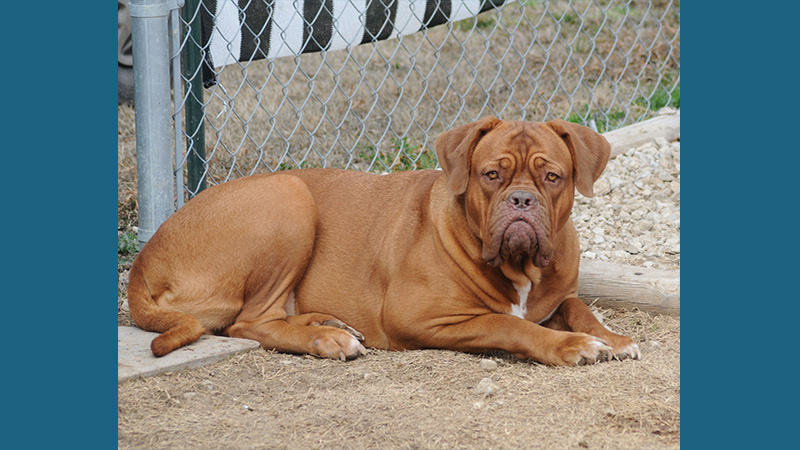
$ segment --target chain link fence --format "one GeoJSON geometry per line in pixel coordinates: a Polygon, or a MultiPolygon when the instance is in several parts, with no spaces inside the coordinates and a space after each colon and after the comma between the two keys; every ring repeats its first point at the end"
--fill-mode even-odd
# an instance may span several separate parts
{"type": "Polygon", "coordinates": [[[216,184],[255,173],[302,167],[335,167],[377,172],[436,167],[432,144],[441,131],[490,115],[515,120],[544,121],[559,117],[605,132],[649,118],[662,106],[680,106],[680,1],[571,0],[567,1],[369,0],[228,0],[193,2],[186,0],[178,26],[181,38],[172,58],[183,58],[182,88],[175,90],[175,120],[180,121],[181,139],[176,138],[177,174],[185,174],[184,193],[192,197],[207,183],[216,184]],[[367,24],[376,4],[383,10],[382,28],[367,24]],[[352,18],[359,18],[363,27],[352,32],[352,18]],[[195,63],[187,63],[187,54],[196,51],[195,63]],[[319,30],[327,28],[329,34],[321,42],[319,30]],[[438,13],[441,25],[428,27],[438,13]]]}

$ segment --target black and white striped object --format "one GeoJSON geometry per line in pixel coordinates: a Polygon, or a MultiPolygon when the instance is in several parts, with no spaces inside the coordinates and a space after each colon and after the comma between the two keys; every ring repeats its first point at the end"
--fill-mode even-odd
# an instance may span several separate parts
{"type": "Polygon", "coordinates": [[[204,83],[207,88],[217,83],[213,67],[220,67],[238,62],[298,55],[302,53],[337,50],[366,43],[379,41],[413,33],[441,24],[461,20],[502,5],[507,0],[203,0],[201,8],[202,38],[205,50],[204,83]]]}

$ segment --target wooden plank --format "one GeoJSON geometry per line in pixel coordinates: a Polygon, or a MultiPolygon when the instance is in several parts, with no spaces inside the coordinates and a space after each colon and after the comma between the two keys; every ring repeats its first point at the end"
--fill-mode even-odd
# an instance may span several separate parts
{"type": "Polygon", "coordinates": [[[680,315],[680,272],[676,270],[664,270],[644,268],[582,259],[580,265],[578,289],[579,297],[591,302],[596,300],[599,306],[614,308],[638,308],[645,311],[674,315],[680,315]]]}
{"type": "Polygon", "coordinates": [[[655,143],[657,138],[663,138],[667,141],[670,142],[680,139],[680,109],[676,110],[668,110],[660,115],[648,120],[616,130],[602,134],[609,142],[611,146],[611,158],[615,157],[623,153],[632,148],[637,148],[648,143],[655,143]]]}

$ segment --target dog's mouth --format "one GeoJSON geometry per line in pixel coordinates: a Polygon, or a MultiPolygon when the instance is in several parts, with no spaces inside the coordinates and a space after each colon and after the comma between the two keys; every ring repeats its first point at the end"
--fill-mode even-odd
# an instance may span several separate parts
{"type": "Polygon", "coordinates": [[[497,267],[510,260],[518,260],[527,255],[537,267],[543,268],[549,265],[552,252],[552,246],[546,227],[541,220],[529,214],[518,213],[516,214],[506,214],[495,224],[488,240],[484,240],[483,257],[491,266],[497,267]]]}

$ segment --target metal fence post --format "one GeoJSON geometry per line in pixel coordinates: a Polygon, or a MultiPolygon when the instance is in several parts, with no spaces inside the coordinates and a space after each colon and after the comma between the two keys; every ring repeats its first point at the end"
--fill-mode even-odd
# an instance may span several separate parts
{"type": "Polygon", "coordinates": [[[201,66],[202,62],[201,43],[201,15],[199,11],[201,0],[186,0],[182,11],[183,19],[189,26],[187,45],[183,51],[184,63],[184,76],[186,80],[186,103],[185,107],[186,119],[188,183],[191,198],[206,188],[205,167],[206,162],[203,99],[204,95],[201,66]]]}
{"type": "Polygon", "coordinates": [[[174,211],[174,195],[171,127],[172,123],[170,100],[168,20],[169,8],[167,0],[131,0],[129,7],[132,27],[134,87],[137,160],[139,225],[138,237],[140,248],[149,240],[158,228],[174,211]]]}

